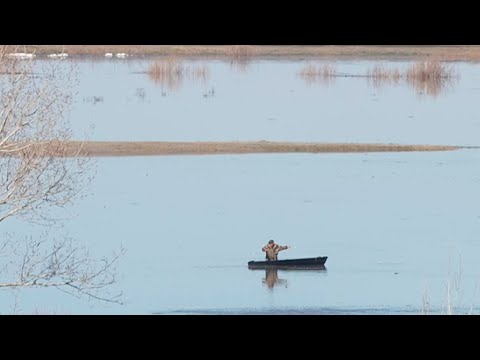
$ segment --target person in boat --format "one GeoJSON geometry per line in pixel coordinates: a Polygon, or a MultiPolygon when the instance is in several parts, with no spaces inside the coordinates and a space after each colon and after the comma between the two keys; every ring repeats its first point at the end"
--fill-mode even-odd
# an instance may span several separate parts
{"type": "Polygon", "coordinates": [[[262,251],[266,253],[266,259],[269,261],[274,261],[278,260],[278,253],[289,248],[289,246],[281,246],[275,243],[274,240],[270,240],[267,245],[265,245],[262,249],[262,251]]]}

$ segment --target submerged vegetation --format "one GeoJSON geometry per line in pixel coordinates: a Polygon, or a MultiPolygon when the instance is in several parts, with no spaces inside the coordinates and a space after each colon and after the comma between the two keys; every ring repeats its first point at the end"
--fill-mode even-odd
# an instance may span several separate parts
{"type": "Polygon", "coordinates": [[[309,64],[300,71],[298,75],[304,79],[307,84],[311,84],[319,82],[327,85],[333,83],[334,79],[338,75],[334,66],[330,64],[309,64]]]}
{"type": "MultiPolygon", "coordinates": [[[[429,48],[417,50],[423,57],[409,63],[363,63],[357,74],[347,74],[327,55],[343,51],[347,55],[371,50],[373,54],[396,53],[395,47],[259,47],[246,45],[201,47],[171,46],[113,46],[96,47],[82,46],[50,50],[56,54],[76,50],[102,56],[100,71],[87,74],[87,85],[71,95],[60,84],[70,76],[52,68],[49,72],[34,64],[66,67],[70,60],[62,63],[46,53],[36,55],[29,47],[18,48],[12,57],[9,49],[0,54],[0,95],[4,109],[0,116],[0,187],[0,223],[15,218],[39,222],[45,220],[47,205],[62,212],[85,192],[95,173],[86,164],[95,157],[176,155],[167,159],[100,159],[101,177],[93,188],[100,196],[78,209],[85,218],[69,229],[93,241],[84,244],[62,232],[23,236],[0,234],[0,291],[18,291],[23,288],[52,287],[79,297],[111,303],[122,303],[122,291],[109,291],[119,278],[133,294],[131,302],[142,300],[130,309],[143,312],[145,304],[154,304],[160,310],[182,296],[163,270],[174,253],[182,250],[192,268],[180,266],[179,279],[186,287],[205,278],[205,293],[218,287],[209,274],[237,261],[219,251],[207,273],[192,273],[194,248],[184,241],[206,241],[204,257],[213,245],[204,228],[197,228],[198,238],[171,225],[159,232],[149,229],[164,220],[180,225],[191,220],[208,224],[257,221],[251,209],[271,211],[274,219],[294,218],[295,222],[283,221],[285,229],[272,229],[284,235],[300,220],[304,226],[299,236],[299,251],[324,251],[314,235],[316,214],[330,214],[330,226],[323,234],[336,233],[338,213],[342,222],[363,221],[367,227],[358,229],[358,239],[367,239],[362,255],[352,246],[355,261],[366,254],[397,257],[399,246],[390,248],[374,224],[385,221],[402,240],[420,229],[418,236],[405,244],[426,246],[415,250],[429,259],[445,244],[432,229],[440,233],[452,212],[462,209],[461,200],[472,199],[455,220],[466,226],[458,240],[476,243],[471,234],[480,218],[468,187],[457,194],[443,190],[456,187],[476,186],[477,174],[460,168],[456,160],[467,167],[476,159],[462,151],[451,154],[366,154],[371,152],[452,151],[471,147],[432,145],[398,145],[389,141],[443,142],[476,144],[473,137],[454,136],[457,128],[474,135],[475,125],[474,96],[452,101],[427,101],[420,106],[400,91],[377,105],[377,92],[367,86],[399,85],[417,93],[436,96],[458,79],[458,74],[446,58],[424,56],[429,48]],[[129,278],[118,276],[117,264],[124,249],[109,259],[91,257],[86,244],[102,249],[109,244],[126,241],[135,252],[122,270],[135,270],[129,278]],[[86,141],[74,137],[67,117],[72,100],[82,100],[74,115],[75,125],[91,120],[97,127],[95,140],[133,139],[134,141],[86,141]],[[298,54],[302,51],[326,57],[322,63],[285,62],[285,67],[266,61],[259,66],[253,61],[262,55],[286,53],[298,54]],[[187,59],[181,55],[197,55],[203,52],[224,56],[219,67],[199,59],[187,59]],[[338,78],[339,86],[331,91],[305,91],[302,80],[309,84],[332,85],[338,78]],[[191,157],[174,157],[180,155],[261,154],[266,153],[293,153],[298,155],[191,157]],[[159,97],[196,81],[205,82],[205,87],[197,84],[172,100],[159,97]],[[256,71],[251,77],[229,75],[228,66],[243,72],[253,63],[256,71]],[[157,58],[135,61],[129,60],[147,51],[166,51],[157,58]],[[383,141],[387,143],[308,143],[309,139],[344,141],[383,141]],[[131,228],[110,232],[113,217],[131,228]],[[238,139],[295,139],[299,142],[244,141],[238,139]],[[467,116],[452,115],[465,105],[467,116]],[[290,174],[286,181],[271,185],[284,174],[290,174]],[[358,153],[349,155],[311,155],[319,153],[358,153]],[[218,68],[214,81],[209,81],[211,72],[218,68]],[[202,207],[190,207],[193,198],[202,207]],[[204,139],[228,140],[204,142],[194,141],[204,139]],[[122,68],[112,76],[107,70],[122,68]],[[141,217],[153,208],[153,216],[141,217]],[[181,141],[135,141],[144,139],[181,141]],[[438,130],[441,136],[430,136],[438,130]]],[[[394,298],[422,274],[414,268],[382,299],[383,292],[372,292],[361,298],[355,293],[332,296],[322,303],[312,297],[315,306],[364,303],[399,303],[407,297],[394,298]]],[[[463,311],[460,275],[447,280],[445,304],[432,303],[427,293],[423,300],[422,314],[440,309],[449,315],[463,311]]],[[[339,234],[327,252],[337,253],[349,248],[349,231],[339,234]]],[[[296,297],[303,299],[311,288],[309,281],[300,280],[296,297]]],[[[372,284],[379,288],[394,283],[382,274],[372,284]]],[[[187,300],[190,309],[198,304],[194,287],[187,300]]],[[[255,307],[271,305],[260,297],[250,299],[255,307]]],[[[246,254],[258,241],[252,236],[252,242],[237,250],[246,254]]],[[[334,295],[337,286],[346,287],[349,281],[322,289],[334,295]]],[[[217,301],[227,308],[237,304],[224,297],[217,301]]],[[[384,267],[385,271],[409,268],[409,262],[396,268],[384,267]]],[[[292,309],[303,304],[293,301],[292,309]]],[[[63,226],[63,218],[53,222],[63,226]]],[[[444,299],[436,293],[433,300],[444,299]]],[[[421,260],[417,255],[410,263],[421,260]]]]}
{"type": "Polygon", "coordinates": [[[202,81],[204,82],[208,79],[209,73],[208,67],[204,65],[185,65],[182,60],[175,58],[168,58],[168,59],[156,61],[149,67],[148,72],[149,77],[156,83],[166,87],[170,90],[175,90],[180,88],[185,78],[189,79],[202,81]]]}
{"type": "Polygon", "coordinates": [[[381,64],[377,64],[367,70],[365,74],[342,74],[338,73],[333,65],[327,64],[309,64],[302,68],[298,74],[301,77],[309,84],[318,82],[324,84],[329,84],[337,78],[344,77],[366,78],[372,86],[379,87],[385,85],[396,85],[401,83],[405,83],[413,87],[419,93],[434,96],[438,95],[452,84],[454,80],[458,79],[458,75],[452,66],[436,60],[428,60],[415,63],[405,69],[393,68],[381,64]]]}
{"type": "Polygon", "coordinates": [[[406,82],[415,88],[419,92],[434,96],[436,96],[452,85],[454,80],[458,79],[458,75],[452,67],[437,61],[426,61],[417,63],[408,68],[404,75],[406,82]]]}

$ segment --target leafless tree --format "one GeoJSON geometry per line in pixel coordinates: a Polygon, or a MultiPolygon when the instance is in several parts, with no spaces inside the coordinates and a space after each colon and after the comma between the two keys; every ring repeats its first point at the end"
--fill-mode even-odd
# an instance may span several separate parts
{"type": "Polygon", "coordinates": [[[16,215],[31,221],[44,222],[52,221],[50,209],[70,204],[88,182],[89,172],[85,170],[89,162],[87,158],[76,156],[67,157],[67,141],[71,139],[72,134],[67,114],[71,104],[76,83],[73,70],[58,62],[52,61],[41,63],[33,57],[24,59],[13,55],[19,50],[10,46],[0,46],[0,219],[0,223],[9,217],[16,215]]]}
{"type": "Polygon", "coordinates": [[[0,247],[0,289],[5,288],[15,289],[17,288],[52,287],[77,297],[87,296],[89,298],[109,302],[122,303],[122,292],[112,293],[111,287],[116,281],[118,259],[123,254],[123,250],[109,259],[105,258],[97,260],[91,257],[87,249],[71,238],[65,237],[60,240],[51,240],[47,232],[38,239],[31,237],[20,241],[12,236],[5,237],[0,247]]]}
{"type": "MultiPolygon", "coordinates": [[[[76,80],[74,68],[65,63],[37,60],[34,47],[28,54],[24,47],[0,45],[0,225],[6,220],[14,216],[35,224],[50,225],[55,224],[61,216],[54,209],[63,209],[84,193],[84,188],[91,181],[90,159],[80,156],[81,144],[75,150],[68,142],[72,137],[68,114],[75,90],[76,80]]],[[[77,296],[86,295],[91,298],[107,301],[120,302],[119,294],[109,294],[108,290],[115,281],[115,267],[119,254],[110,259],[94,260],[85,248],[70,238],[54,239],[51,234],[46,233],[39,238],[19,239],[0,234],[0,288],[54,287],[77,296]]]]}

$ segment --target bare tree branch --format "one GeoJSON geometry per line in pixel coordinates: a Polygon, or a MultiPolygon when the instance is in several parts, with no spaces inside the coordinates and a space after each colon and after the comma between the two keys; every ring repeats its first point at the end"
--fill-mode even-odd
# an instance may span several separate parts
{"type": "MultiPolygon", "coordinates": [[[[68,118],[68,112],[72,102],[76,81],[74,69],[65,63],[35,61],[35,46],[31,54],[19,53],[21,46],[0,45],[0,224],[7,219],[15,216],[35,224],[52,225],[59,220],[51,212],[56,208],[63,209],[81,195],[93,176],[90,170],[91,162],[89,158],[79,156],[83,143],[78,143],[77,155],[72,157],[72,147],[65,144],[73,138],[68,118]]],[[[121,293],[110,294],[109,290],[116,281],[116,265],[123,250],[109,259],[95,260],[84,247],[69,238],[53,239],[47,232],[37,239],[0,238],[0,288],[16,289],[38,287],[53,287],[77,297],[85,296],[89,298],[108,302],[121,303],[121,293]]]]}
{"type": "Polygon", "coordinates": [[[0,264],[3,258],[8,262],[0,274],[0,288],[17,288],[52,287],[80,298],[82,296],[106,302],[122,304],[122,291],[114,294],[109,293],[110,286],[116,283],[117,267],[119,259],[124,252],[123,248],[109,259],[94,260],[86,249],[70,238],[66,237],[61,240],[50,240],[46,232],[40,240],[28,239],[9,239],[0,244],[0,255],[9,255],[0,257],[0,264]]]}
{"type": "MultiPolygon", "coordinates": [[[[72,101],[76,80],[74,70],[64,63],[50,62],[41,63],[35,60],[34,52],[25,60],[13,55],[21,47],[0,45],[0,223],[12,216],[19,216],[29,221],[47,224],[56,220],[51,213],[52,208],[65,207],[80,195],[90,180],[88,172],[92,161],[85,157],[76,156],[67,158],[65,154],[67,149],[65,143],[73,137],[67,115],[72,101]]],[[[77,154],[82,151],[80,144],[77,154]]]]}

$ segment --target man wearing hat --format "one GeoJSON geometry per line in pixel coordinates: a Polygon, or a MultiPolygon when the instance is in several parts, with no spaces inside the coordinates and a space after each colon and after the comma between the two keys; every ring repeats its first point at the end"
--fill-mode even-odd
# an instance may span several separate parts
{"type": "Polygon", "coordinates": [[[275,244],[274,240],[270,240],[267,245],[262,248],[262,251],[266,253],[266,259],[269,261],[274,261],[278,260],[278,252],[285,250],[289,248],[289,246],[281,246],[277,244],[275,244]]]}

